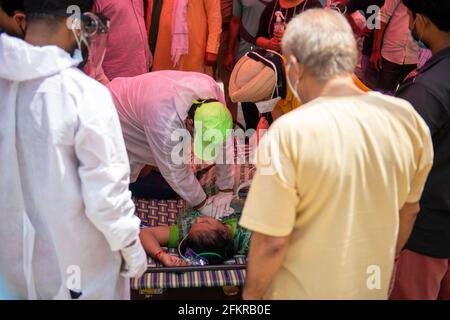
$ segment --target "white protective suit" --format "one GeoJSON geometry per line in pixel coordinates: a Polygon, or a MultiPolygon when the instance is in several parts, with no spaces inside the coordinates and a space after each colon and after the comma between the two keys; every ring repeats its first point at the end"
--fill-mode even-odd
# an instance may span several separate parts
{"type": "MultiPolygon", "coordinates": [[[[131,78],[115,78],[108,86],[112,94],[118,112],[131,165],[131,179],[134,183],[145,164],[157,167],[165,179],[178,195],[194,206],[199,204],[205,199],[206,195],[196,177],[190,164],[177,164],[172,161],[171,154],[178,142],[172,139],[172,134],[178,129],[185,129],[185,122],[189,110],[194,100],[201,99],[216,99],[226,105],[223,92],[215,81],[207,75],[192,72],[170,71],[158,71],[131,78]]],[[[217,174],[217,187],[222,190],[234,188],[234,165],[221,164],[216,166],[217,174]]],[[[224,152],[231,153],[232,143],[227,143],[224,152]]]]}
{"type": "Polygon", "coordinates": [[[129,164],[117,114],[108,90],[76,69],[77,62],[61,49],[54,46],[34,47],[21,40],[1,35],[0,42],[0,273],[18,299],[71,299],[69,289],[81,293],[80,299],[129,299],[129,280],[120,276],[122,258],[119,251],[138,237],[140,220],[134,215],[134,207],[128,187],[129,179],[129,164]]]}

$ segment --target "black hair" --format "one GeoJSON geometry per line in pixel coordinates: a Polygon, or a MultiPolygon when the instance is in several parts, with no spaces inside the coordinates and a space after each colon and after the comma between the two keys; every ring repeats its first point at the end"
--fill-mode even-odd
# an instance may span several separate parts
{"type": "Polygon", "coordinates": [[[446,0],[403,0],[404,5],[414,14],[420,14],[429,18],[434,25],[440,30],[444,32],[450,32],[450,1],[446,0]]]}
{"type": "Polygon", "coordinates": [[[196,254],[215,253],[210,255],[202,255],[202,257],[207,259],[210,265],[216,265],[232,258],[234,254],[234,242],[232,238],[231,233],[220,229],[216,229],[205,232],[199,232],[194,235],[190,232],[186,239],[182,244],[180,249],[183,254],[185,253],[187,248],[192,249],[196,254]],[[215,255],[216,254],[220,255],[220,257],[215,255]]]}
{"type": "Polygon", "coordinates": [[[20,11],[24,12],[24,0],[0,0],[0,8],[4,11],[5,11],[7,15],[12,16],[13,16],[15,11],[20,11]]]}
{"type": "Polygon", "coordinates": [[[64,19],[73,15],[75,12],[68,10],[71,6],[75,6],[79,8],[81,14],[88,11],[92,9],[94,4],[94,0],[24,0],[24,9],[28,19],[43,19],[54,20],[59,18],[64,19]]]}
{"type": "Polygon", "coordinates": [[[218,100],[216,99],[199,99],[198,102],[194,102],[191,106],[191,107],[188,111],[188,118],[194,120],[195,116],[195,113],[197,109],[198,108],[204,104],[210,103],[213,102],[218,102],[218,100]]]}

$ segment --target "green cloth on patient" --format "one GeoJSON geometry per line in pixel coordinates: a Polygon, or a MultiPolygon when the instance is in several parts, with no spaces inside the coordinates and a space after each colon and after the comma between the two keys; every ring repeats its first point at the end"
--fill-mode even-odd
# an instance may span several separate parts
{"type": "MultiPolygon", "coordinates": [[[[235,213],[229,216],[222,218],[221,222],[230,226],[231,233],[234,240],[235,250],[235,254],[243,255],[247,255],[251,235],[250,231],[242,227],[238,223],[241,213],[235,209],[242,209],[232,205],[235,210],[235,213]]],[[[197,218],[202,215],[199,211],[193,210],[180,214],[177,218],[177,223],[171,226],[170,227],[168,248],[177,248],[179,241],[183,239],[188,234],[191,227],[195,222],[197,218]]]]}

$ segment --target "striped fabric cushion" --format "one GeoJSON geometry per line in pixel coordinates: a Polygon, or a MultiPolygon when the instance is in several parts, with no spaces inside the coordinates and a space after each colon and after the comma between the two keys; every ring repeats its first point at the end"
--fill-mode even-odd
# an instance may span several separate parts
{"type": "MultiPolygon", "coordinates": [[[[224,264],[227,265],[236,266],[236,269],[207,271],[171,272],[157,271],[159,272],[152,272],[151,268],[159,268],[163,267],[159,262],[149,257],[148,267],[149,269],[147,273],[142,277],[137,279],[133,279],[131,284],[133,290],[152,289],[188,288],[199,287],[212,287],[235,286],[242,286],[244,283],[246,272],[246,270],[242,267],[246,265],[247,261],[246,257],[242,256],[237,256],[232,260],[228,261],[224,264]]],[[[176,250],[170,249],[170,254],[177,255],[176,250]]]]}

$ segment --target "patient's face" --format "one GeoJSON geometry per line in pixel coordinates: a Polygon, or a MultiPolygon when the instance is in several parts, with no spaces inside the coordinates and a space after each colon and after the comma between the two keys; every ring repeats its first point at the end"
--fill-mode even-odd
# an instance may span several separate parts
{"type": "Polygon", "coordinates": [[[191,226],[190,233],[194,233],[201,232],[201,233],[206,232],[210,232],[216,230],[222,230],[227,231],[228,227],[224,225],[218,220],[212,217],[206,216],[202,216],[197,218],[195,223],[191,226]]]}

